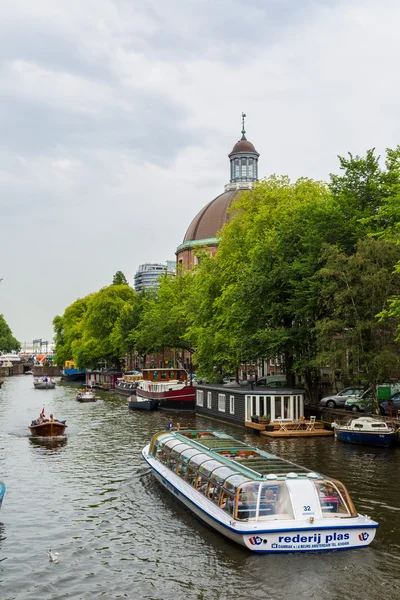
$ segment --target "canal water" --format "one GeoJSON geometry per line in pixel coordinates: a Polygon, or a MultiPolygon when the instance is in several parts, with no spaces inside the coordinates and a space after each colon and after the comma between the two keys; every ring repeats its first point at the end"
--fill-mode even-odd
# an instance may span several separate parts
{"type": "Polygon", "coordinates": [[[34,390],[31,375],[7,378],[0,392],[0,479],[6,483],[7,490],[0,514],[0,600],[25,600],[119,598],[157,600],[300,599],[332,600],[399,599],[400,593],[400,449],[374,449],[346,445],[331,438],[318,438],[269,441],[236,427],[190,415],[178,417],[182,427],[218,429],[309,468],[342,480],[347,486],[358,511],[369,515],[381,524],[374,542],[366,549],[310,554],[254,555],[206,527],[182,507],[156,483],[141,457],[141,450],[155,432],[166,427],[169,415],[163,412],[143,413],[128,410],[125,398],[112,393],[101,393],[101,401],[83,405],[75,401],[76,387],[62,383],[53,390],[34,390]],[[56,418],[68,420],[66,439],[44,441],[30,437],[27,426],[40,412],[44,405],[47,415],[53,412],[56,418]],[[47,553],[49,549],[58,554],[58,562],[50,562],[47,553]]]}

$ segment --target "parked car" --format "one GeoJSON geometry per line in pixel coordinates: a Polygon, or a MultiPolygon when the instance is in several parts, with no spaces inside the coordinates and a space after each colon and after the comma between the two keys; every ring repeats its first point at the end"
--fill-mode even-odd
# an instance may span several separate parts
{"type": "Polygon", "coordinates": [[[362,395],[356,396],[350,396],[346,401],[344,406],[345,410],[349,410],[355,412],[371,412],[372,408],[373,400],[373,394],[371,389],[367,389],[362,395]]]}
{"type": "Polygon", "coordinates": [[[255,387],[281,388],[285,388],[289,386],[288,385],[285,376],[265,376],[258,379],[256,384],[254,381],[255,387]]]}
{"type": "Polygon", "coordinates": [[[397,414],[397,411],[400,411],[400,392],[397,392],[391,396],[389,400],[387,400],[380,402],[380,411],[382,415],[386,415],[390,416],[389,413],[389,407],[388,403],[391,399],[393,402],[395,414],[397,414]]]}
{"type": "Polygon", "coordinates": [[[330,408],[343,407],[350,396],[355,397],[359,396],[363,393],[364,389],[363,387],[349,387],[344,389],[339,393],[322,398],[320,402],[320,406],[325,406],[330,408]]]}

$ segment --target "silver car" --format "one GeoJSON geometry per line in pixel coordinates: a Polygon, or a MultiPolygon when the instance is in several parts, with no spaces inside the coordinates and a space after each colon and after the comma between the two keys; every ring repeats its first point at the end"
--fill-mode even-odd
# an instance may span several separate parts
{"type": "Polygon", "coordinates": [[[351,396],[358,396],[362,394],[365,388],[359,387],[349,387],[334,395],[328,396],[321,399],[320,404],[321,406],[325,406],[330,408],[343,407],[347,399],[351,396]]]}

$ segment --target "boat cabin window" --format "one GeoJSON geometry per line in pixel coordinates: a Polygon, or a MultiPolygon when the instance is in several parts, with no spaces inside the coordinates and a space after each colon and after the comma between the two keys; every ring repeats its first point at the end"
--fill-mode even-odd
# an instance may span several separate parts
{"type": "Polygon", "coordinates": [[[235,495],[237,490],[243,483],[248,482],[248,477],[246,477],[240,474],[236,474],[231,476],[230,476],[226,479],[224,483],[224,487],[229,491],[233,492],[235,495]]]}
{"type": "Polygon", "coordinates": [[[181,454],[181,460],[186,463],[194,456],[201,453],[201,451],[193,448],[189,448],[188,450],[184,450],[181,454]]]}
{"type": "Polygon", "coordinates": [[[182,444],[182,441],[178,439],[174,438],[165,442],[165,449],[167,449],[171,450],[175,447],[182,444]]]}
{"type": "Polygon", "coordinates": [[[382,422],[376,423],[371,423],[371,427],[374,428],[386,428],[386,424],[382,422]]]}
{"type": "Polygon", "coordinates": [[[200,453],[195,455],[190,459],[189,465],[191,468],[195,468],[197,470],[200,465],[206,461],[210,461],[210,457],[206,454],[200,453]]]}
{"type": "Polygon", "coordinates": [[[213,471],[210,478],[218,484],[223,486],[224,481],[229,477],[236,474],[233,470],[228,467],[222,466],[219,463],[219,467],[213,471]]]}
{"type": "Polygon", "coordinates": [[[354,423],[354,428],[361,429],[365,426],[364,425],[360,423],[354,423]]]}
{"type": "Polygon", "coordinates": [[[215,460],[209,460],[201,465],[199,468],[199,472],[205,476],[210,477],[212,472],[221,467],[221,463],[215,460]]]}
{"type": "Polygon", "coordinates": [[[190,448],[187,444],[183,443],[181,443],[173,447],[171,454],[176,458],[179,458],[181,454],[184,450],[188,450],[190,448]]]}
{"type": "Polygon", "coordinates": [[[270,481],[272,482],[263,483],[260,492],[260,500],[258,516],[260,520],[290,519],[294,518],[293,508],[288,489],[285,481],[270,481]]]}
{"type": "Polygon", "coordinates": [[[338,517],[355,517],[357,514],[346,489],[340,482],[333,480],[325,480],[323,481],[315,481],[313,482],[316,488],[322,512],[322,516],[327,518],[338,517]]]}
{"type": "Polygon", "coordinates": [[[236,519],[241,520],[255,518],[257,513],[258,495],[260,486],[260,482],[247,482],[238,489],[237,496],[237,504],[236,519]]]}

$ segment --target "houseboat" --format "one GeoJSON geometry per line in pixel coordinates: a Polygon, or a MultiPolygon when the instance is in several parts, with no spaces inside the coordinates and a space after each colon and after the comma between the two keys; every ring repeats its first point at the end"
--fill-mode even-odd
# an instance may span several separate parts
{"type": "Polygon", "coordinates": [[[177,410],[193,411],[195,407],[195,388],[188,380],[187,373],[184,369],[170,368],[161,368],[159,369],[143,369],[143,379],[139,381],[136,390],[136,397],[137,401],[144,400],[152,400],[157,402],[157,407],[161,409],[172,411],[177,410]]]}
{"type": "Polygon", "coordinates": [[[99,369],[95,370],[86,370],[86,386],[107,391],[115,388],[118,379],[122,377],[122,372],[108,369],[99,369]]]}
{"type": "Polygon", "coordinates": [[[388,447],[394,442],[395,436],[395,432],[394,428],[389,426],[385,421],[371,417],[360,417],[351,420],[346,424],[341,425],[334,422],[332,424],[336,438],[341,441],[357,444],[375,446],[388,447]]]}
{"type": "Polygon", "coordinates": [[[115,387],[115,391],[121,395],[130,396],[134,395],[139,381],[143,378],[142,374],[137,371],[132,371],[130,372],[125,372],[123,377],[117,379],[115,387]]]}
{"type": "Polygon", "coordinates": [[[199,518],[222,534],[250,550],[261,553],[328,551],[350,549],[367,546],[374,538],[378,524],[368,517],[357,513],[345,487],[341,482],[304,468],[223,434],[212,431],[185,431],[181,430],[157,433],[142,451],[142,456],[151,468],[157,480],[199,518]]]}
{"type": "Polygon", "coordinates": [[[85,381],[86,373],[86,369],[78,369],[75,362],[73,360],[69,360],[64,362],[65,364],[62,373],[61,379],[63,380],[72,382],[85,381]]]}

